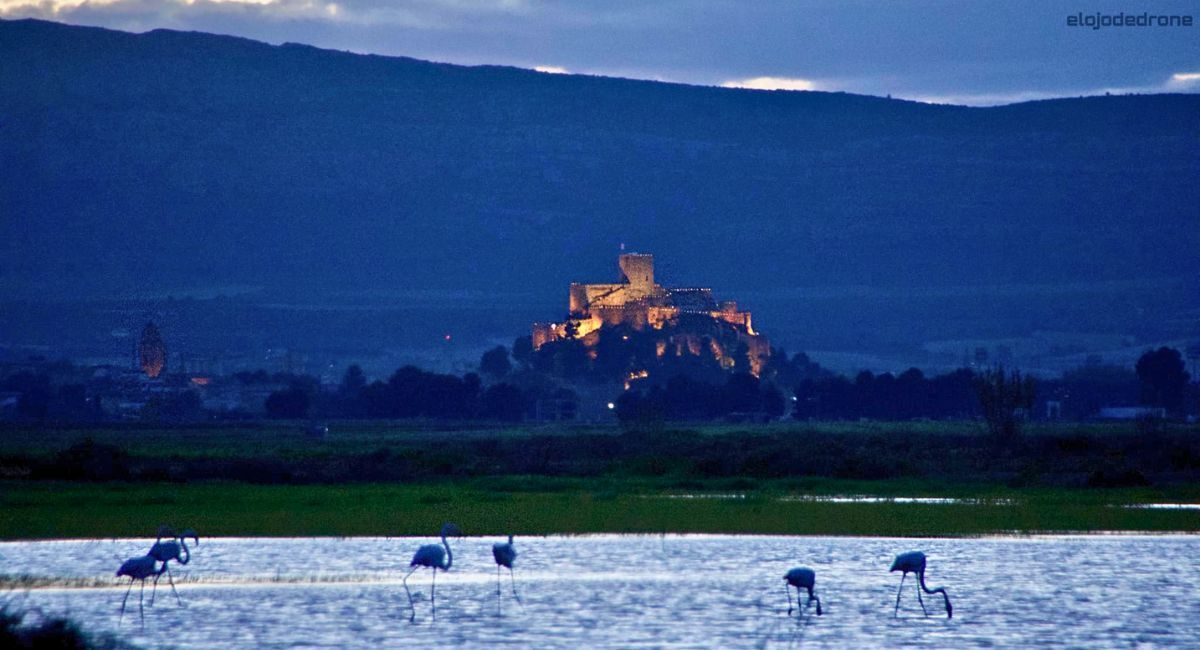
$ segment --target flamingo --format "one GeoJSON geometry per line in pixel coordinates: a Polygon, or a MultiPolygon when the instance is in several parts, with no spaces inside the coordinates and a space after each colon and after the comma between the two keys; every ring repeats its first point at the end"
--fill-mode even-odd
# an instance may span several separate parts
{"type": "Polygon", "coordinates": [[[513,544],[513,536],[509,534],[507,543],[495,543],[492,548],[493,556],[497,566],[497,591],[498,597],[501,593],[501,567],[507,567],[510,571],[510,578],[512,586],[512,592],[515,598],[520,602],[520,598],[515,589],[515,578],[513,575],[513,564],[518,554],[513,544]]]}
{"type": "Polygon", "coordinates": [[[186,545],[185,539],[191,537],[198,547],[199,541],[197,533],[192,529],[187,529],[176,538],[169,528],[160,527],[158,540],[149,551],[149,555],[164,563],[162,569],[155,577],[152,588],[151,607],[154,603],[157,583],[164,571],[168,576],[170,585],[179,605],[183,605],[173,581],[173,577],[169,570],[169,561],[173,560],[182,565],[188,564],[190,560],[190,551],[186,545]],[[162,538],[167,536],[171,538],[162,542],[162,538]]]}
{"type": "Polygon", "coordinates": [[[410,617],[410,622],[415,621],[415,607],[413,603],[412,595],[407,586],[407,580],[418,568],[425,567],[431,568],[433,573],[431,584],[431,612],[436,620],[436,597],[435,590],[437,569],[447,571],[452,567],[453,555],[446,538],[452,535],[458,537],[463,535],[454,523],[445,523],[440,531],[441,545],[431,544],[420,546],[413,556],[410,565],[410,570],[405,575],[402,582],[408,596],[412,613],[410,617]]]}
{"type": "Polygon", "coordinates": [[[116,577],[129,576],[131,580],[121,606],[119,622],[123,617],[128,597],[134,581],[141,581],[141,588],[139,594],[139,612],[142,623],[144,626],[144,610],[143,606],[144,590],[144,582],[147,577],[161,575],[162,569],[156,569],[157,559],[148,554],[144,556],[132,558],[125,561],[116,572],[116,577]]]}
{"type": "Polygon", "coordinates": [[[815,571],[806,567],[797,567],[788,571],[783,578],[786,582],[785,589],[789,606],[788,613],[789,617],[793,610],[790,595],[790,587],[795,587],[797,591],[797,607],[803,615],[803,609],[799,609],[800,589],[807,589],[808,597],[804,607],[810,606],[816,600],[817,616],[823,615],[819,597],[814,595],[815,579],[815,571]]]}
{"type": "Polygon", "coordinates": [[[890,569],[890,573],[899,570],[903,572],[894,612],[895,617],[898,613],[898,608],[900,601],[904,580],[909,572],[915,573],[919,581],[917,592],[919,601],[926,616],[928,616],[921,595],[921,591],[932,594],[939,593],[943,596],[948,618],[952,618],[953,611],[950,599],[944,588],[940,587],[930,590],[925,583],[926,555],[921,551],[912,551],[897,555],[890,569]]]}

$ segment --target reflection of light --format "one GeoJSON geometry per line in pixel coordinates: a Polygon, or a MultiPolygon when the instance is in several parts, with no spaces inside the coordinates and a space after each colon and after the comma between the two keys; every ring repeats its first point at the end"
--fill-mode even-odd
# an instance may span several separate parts
{"type": "Polygon", "coordinates": [[[610,411],[611,410],[615,409],[615,405],[613,402],[609,402],[607,403],[607,407],[610,411]]]}
{"type": "Polygon", "coordinates": [[[452,338],[450,334],[445,334],[444,336],[444,340],[446,341],[450,341],[451,339],[452,338]]]}

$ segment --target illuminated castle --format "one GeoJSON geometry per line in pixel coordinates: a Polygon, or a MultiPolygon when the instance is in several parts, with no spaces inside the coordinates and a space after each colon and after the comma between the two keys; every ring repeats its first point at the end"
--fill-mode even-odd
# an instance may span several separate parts
{"type": "Polygon", "coordinates": [[[588,349],[595,346],[601,329],[607,326],[626,325],[637,331],[659,330],[668,335],[656,342],[658,356],[687,353],[699,355],[703,346],[727,369],[737,364],[727,342],[731,340],[746,344],[751,372],[758,376],[764,360],[770,353],[769,342],[753,330],[750,312],[739,311],[735,301],[715,302],[711,288],[665,288],[655,282],[653,256],[649,254],[629,253],[620,255],[618,262],[620,273],[619,282],[610,284],[571,283],[569,290],[569,319],[562,323],[535,323],[532,332],[533,348],[538,349],[547,342],[571,338],[579,339],[588,349]],[[683,321],[697,322],[695,316],[711,324],[723,324],[731,336],[714,337],[688,327],[683,321]]]}

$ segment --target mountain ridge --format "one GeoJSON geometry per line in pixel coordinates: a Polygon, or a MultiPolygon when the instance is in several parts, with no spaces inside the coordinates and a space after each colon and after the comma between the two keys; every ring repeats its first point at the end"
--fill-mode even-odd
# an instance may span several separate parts
{"type": "Polygon", "coordinates": [[[183,285],[251,284],[310,291],[404,287],[499,290],[505,288],[561,293],[567,280],[608,280],[618,243],[655,253],[674,284],[713,284],[721,287],[908,286],[1188,277],[1200,236],[1194,227],[1200,167],[1200,96],[1184,94],[1053,99],[987,108],[940,105],[841,93],[745,90],[582,75],[556,75],[503,66],[464,66],[172,30],[131,33],[22,19],[0,23],[0,164],[24,172],[1,181],[0,296],[94,297],[183,285]]]}

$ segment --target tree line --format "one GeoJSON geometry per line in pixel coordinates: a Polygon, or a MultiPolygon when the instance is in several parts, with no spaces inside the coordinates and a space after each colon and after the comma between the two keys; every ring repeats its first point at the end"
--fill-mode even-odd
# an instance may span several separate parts
{"type": "MultiPolygon", "coordinates": [[[[562,371],[564,348],[534,351],[528,337],[519,338],[510,349],[499,345],[481,355],[478,373],[441,374],[406,365],[384,380],[369,381],[358,366],[351,366],[336,387],[322,386],[314,376],[260,372],[236,372],[231,379],[245,386],[281,386],[266,397],[263,411],[270,418],[382,419],[429,418],[517,421],[536,416],[540,404],[578,401],[574,388],[590,382],[612,393],[615,413],[622,422],[778,418],[788,413],[800,420],[876,419],[885,420],[986,418],[998,433],[1013,433],[1015,422],[1055,401],[1064,419],[1085,419],[1106,406],[1149,406],[1176,417],[1195,411],[1200,386],[1191,382],[1180,351],[1166,347],[1146,351],[1132,368],[1092,362],[1052,379],[1034,380],[1015,371],[961,369],[931,377],[914,368],[899,374],[862,372],[851,378],[830,372],[801,353],[792,355],[774,348],[759,377],[721,366],[708,354],[668,355],[641,377],[627,380],[628,367],[614,362],[620,355],[605,357],[600,376],[593,364],[583,376],[562,371]],[[617,386],[623,378],[629,382],[626,391],[617,386]]],[[[62,362],[47,362],[39,372],[25,368],[0,378],[0,393],[9,395],[2,415],[7,420],[88,422],[108,419],[98,396],[112,389],[110,380],[88,379],[92,371],[62,362]]],[[[143,419],[168,423],[197,421],[209,418],[196,388],[151,395],[142,410],[143,419]]],[[[630,342],[617,336],[605,338],[618,351],[630,342]]],[[[253,418],[252,412],[220,416],[253,418]]],[[[646,343],[630,337],[635,347],[646,343]]]]}

